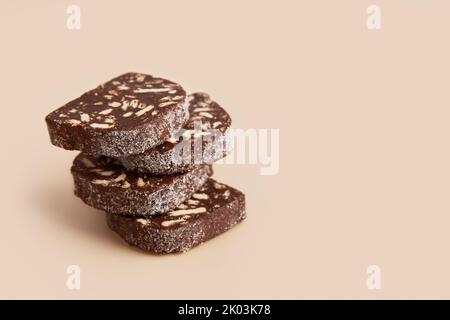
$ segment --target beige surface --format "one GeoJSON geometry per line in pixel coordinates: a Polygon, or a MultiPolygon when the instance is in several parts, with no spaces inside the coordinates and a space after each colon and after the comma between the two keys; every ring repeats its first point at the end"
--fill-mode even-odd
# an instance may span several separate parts
{"type": "Polygon", "coordinates": [[[82,29],[70,32],[65,26],[67,1],[2,1],[0,6],[2,115],[1,135],[2,219],[0,230],[0,298],[431,298],[450,298],[449,255],[450,229],[450,130],[449,59],[450,1],[377,1],[382,10],[382,31],[369,31],[366,27],[366,9],[370,1],[196,1],[184,1],[76,1],[82,8],[82,29]],[[50,145],[43,119],[48,112],[103,81],[126,71],[139,71],[166,77],[183,84],[190,91],[200,90],[208,92],[230,111],[236,128],[281,128],[280,174],[273,176],[259,176],[258,166],[217,166],[216,178],[246,192],[249,218],[236,229],[184,255],[151,256],[130,248],[106,227],[101,213],[86,206],[73,196],[69,166],[75,154],[50,145]],[[82,266],[81,291],[66,290],[66,267],[72,263],[82,266]],[[366,266],[378,264],[382,271],[382,290],[370,292],[366,287],[366,266]]]}

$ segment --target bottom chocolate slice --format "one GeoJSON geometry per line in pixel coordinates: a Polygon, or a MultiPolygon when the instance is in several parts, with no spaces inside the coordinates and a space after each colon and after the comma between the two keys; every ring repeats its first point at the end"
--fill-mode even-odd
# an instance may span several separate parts
{"type": "Polygon", "coordinates": [[[228,230],[241,221],[246,218],[245,203],[245,196],[242,192],[209,178],[202,188],[189,199],[170,212],[146,218],[139,218],[108,213],[106,217],[108,226],[122,237],[129,244],[154,253],[161,253],[184,252],[195,246],[208,240],[228,230]]]}

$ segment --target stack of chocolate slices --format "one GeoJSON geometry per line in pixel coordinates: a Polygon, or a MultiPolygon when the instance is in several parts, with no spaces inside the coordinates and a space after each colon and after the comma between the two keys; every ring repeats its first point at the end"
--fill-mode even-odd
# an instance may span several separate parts
{"type": "Polygon", "coordinates": [[[130,244],[154,253],[183,252],[228,230],[246,217],[244,193],[210,178],[212,174],[212,163],[229,154],[229,129],[231,122],[230,115],[205,93],[187,94],[179,84],[160,78],[138,73],[127,73],[111,80],[86,93],[47,115],[46,120],[51,141],[55,145],[65,149],[82,151],[75,159],[71,170],[75,185],[75,194],[88,205],[105,211],[108,226],[130,244]]]}

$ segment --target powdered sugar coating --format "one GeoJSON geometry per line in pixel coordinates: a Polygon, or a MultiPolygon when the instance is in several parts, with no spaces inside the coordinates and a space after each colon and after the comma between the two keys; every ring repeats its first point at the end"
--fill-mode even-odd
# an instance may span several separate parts
{"type": "Polygon", "coordinates": [[[164,79],[138,73],[127,73],[111,80],[86,93],[47,115],[46,120],[51,140],[54,145],[71,150],[80,150],[88,154],[112,156],[117,156],[140,153],[161,143],[181,129],[189,116],[187,108],[186,93],[180,85],[164,79]]]}
{"type": "Polygon", "coordinates": [[[231,119],[228,113],[222,108],[205,93],[195,93],[188,96],[188,105],[190,118],[181,131],[177,133],[162,144],[147,150],[143,153],[119,157],[119,159],[128,170],[133,170],[155,174],[169,174],[188,171],[200,164],[210,164],[224,157],[230,153],[229,129],[231,125],[231,119]]]}
{"type": "Polygon", "coordinates": [[[211,165],[200,166],[189,172],[181,174],[161,176],[155,176],[126,171],[116,160],[102,156],[90,156],[82,153],[75,158],[71,169],[75,184],[75,194],[87,204],[94,207],[114,214],[138,216],[148,216],[169,211],[176,207],[186,200],[201,187],[212,173],[211,165]]]}
{"type": "Polygon", "coordinates": [[[129,244],[154,253],[162,253],[183,252],[228,230],[241,221],[246,218],[245,203],[245,197],[243,193],[235,189],[217,182],[209,178],[205,185],[197,192],[208,196],[200,199],[190,199],[184,202],[175,209],[165,214],[143,219],[110,214],[106,217],[108,226],[122,237],[129,244]]]}

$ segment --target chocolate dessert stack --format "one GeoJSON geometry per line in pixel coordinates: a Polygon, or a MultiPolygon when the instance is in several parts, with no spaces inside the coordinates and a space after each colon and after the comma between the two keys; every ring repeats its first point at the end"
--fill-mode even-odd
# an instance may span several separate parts
{"type": "Polygon", "coordinates": [[[212,163],[226,156],[229,152],[229,130],[231,119],[227,112],[223,109],[205,93],[195,93],[187,96],[185,91],[179,84],[160,78],[138,73],[127,73],[111,80],[84,94],[47,115],[46,120],[52,144],[65,149],[82,151],[74,160],[71,170],[75,185],[75,194],[88,205],[105,211],[108,226],[130,244],[153,253],[183,252],[220,234],[231,228],[246,217],[244,193],[210,178],[212,174],[212,163]]]}

